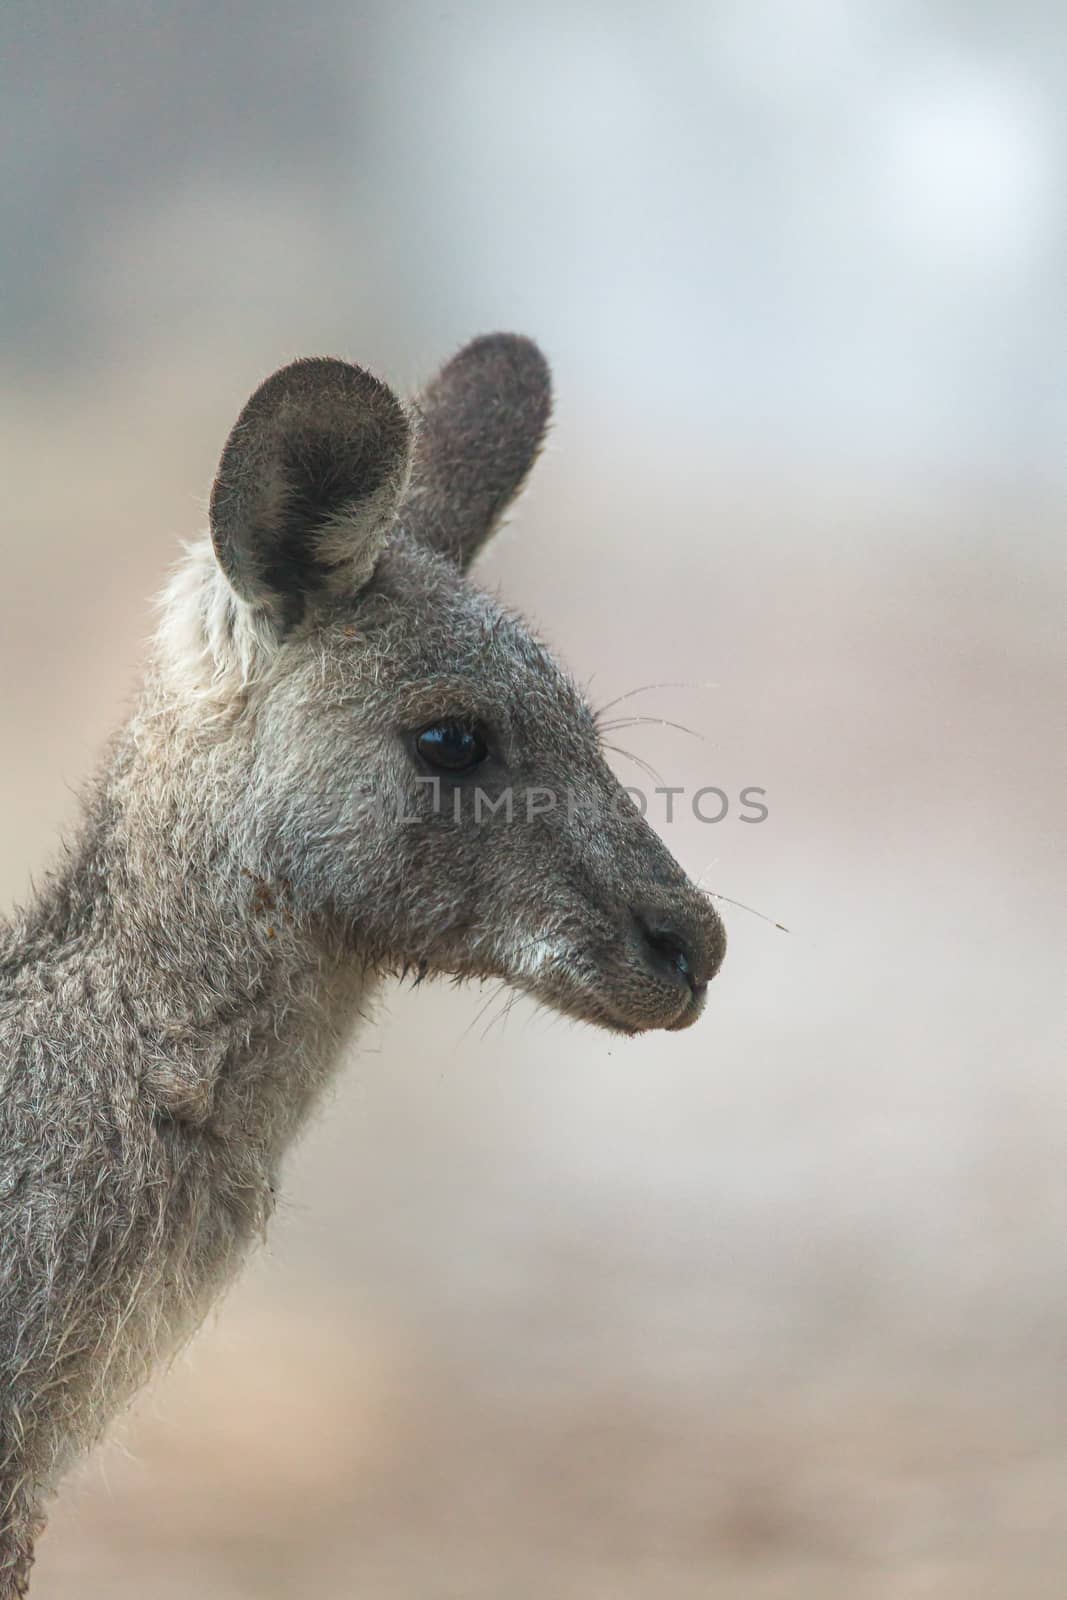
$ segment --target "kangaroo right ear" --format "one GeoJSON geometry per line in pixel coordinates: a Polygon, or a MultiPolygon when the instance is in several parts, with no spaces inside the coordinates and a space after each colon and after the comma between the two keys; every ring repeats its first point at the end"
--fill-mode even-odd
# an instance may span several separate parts
{"type": "Polygon", "coordinates": [[[533,341],[518,335],[499,333],[476,338],[450,360],[418,399],[419,426],[411,483],[399,515],[410,534],[467,567],[484,545],[524,482],[543,445],[551,410],[551,380],[546,360],[533,341]]]}
{"type": "Polygon", "coordinates": [[[283,631],[300,621],[317,596],[355,594],[368,580],[392,526],[409,471],[412,433],[404,409],[390,389],[364,370],[333,358],[306,358],[279,370],[258,388],[243,409],[224,448],[210,502],[211,535],[218,562],[236,594],[272,618],[283,631]]]}

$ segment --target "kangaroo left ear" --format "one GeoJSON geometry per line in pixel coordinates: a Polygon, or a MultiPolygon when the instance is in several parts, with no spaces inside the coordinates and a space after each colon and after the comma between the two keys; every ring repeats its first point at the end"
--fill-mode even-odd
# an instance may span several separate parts
{"type": "Polygon", "coordinates": [[[551,380],[547,362],[535,343],[523,336],[499,333],[478,338],[462,349],[443,369],[416,402],[419,422],[410,486],[401,505],[400,522],[412,535],[467,567],[495,529],[526,478],[543,445],[551,410],[551,380]]]}
{"type": "Polygon", "coordinates": [[[392,390],[362,369],[332,358],[306,358],[285,367],[264,382],[244,407],[224,448],[210,503],[211,534],[217,559],[232,588],[243,599],[272,618],[283,632],[303,619],[308,607],[319,597],[354,594],[366,583],[393,525],[410,466],[411,438],[409,420],[392,390]]]}

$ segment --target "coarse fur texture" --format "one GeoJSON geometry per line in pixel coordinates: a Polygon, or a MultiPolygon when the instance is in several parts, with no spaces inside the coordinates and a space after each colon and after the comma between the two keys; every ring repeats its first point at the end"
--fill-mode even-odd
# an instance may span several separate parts
{"type": "Polygon", "coordinates": [[[566,1013],[626,1033],[693,1022],[725,948],[720,920],[639,814],[604,762],[595,719],[577,689],[523,624],[469,582],[465,570],[520,487],[542,444],[551,401],[546,364],[529,340],[497,334],[467,345],[408,412],[381,382],[339,360],[302,360],[269,378],[245,408],[225,448],[212,498],[211,536],[192,546],[168,590],[141,700],[90,791],[82,832],[36,902],[0,930],[0,1600],[25,1595],[45,1501],[74,1455],[94,1441],[130,1395],[188,1336],[268,1224],[281,1161],[384,976],[400,969],[506,981],[566,1013]],[[473,772],[431,771],[421,751],[420,729],[443,723],[478,729],[485,755],[473,772]]]}

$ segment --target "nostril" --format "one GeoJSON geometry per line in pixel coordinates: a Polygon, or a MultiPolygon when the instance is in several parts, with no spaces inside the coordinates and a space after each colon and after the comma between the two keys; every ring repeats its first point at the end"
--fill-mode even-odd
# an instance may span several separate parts
{"type": "Polygon", "coordinates": [[[636,911],[635,918],[641,931],[645,948],[654,967],[686,982],[694,990],[698,987],[693,975],[693,957],[690,943],[684,935],[674,927],[636,911]]]}
{"type": "Polygon", "coordinates": [[[646,942],[653,952],[660,956],[682,974],[688,977],[691,969],[689,956],[683,941],[674,934],[656,931],[646,931],[646,942]]]}

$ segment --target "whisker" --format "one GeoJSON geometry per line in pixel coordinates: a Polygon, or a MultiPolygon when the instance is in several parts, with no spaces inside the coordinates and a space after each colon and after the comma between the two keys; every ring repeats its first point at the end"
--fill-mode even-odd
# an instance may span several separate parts
{"type": "Polygon", "coordinates": [[[481,1005],[470,1023],[460,1036],[460,1044],[464,1041],[498,999],[501,993],[507,986],[505,981],[499,981],[491,991],[487,1000],[481,1005]]]}
{"type": "Polygon", "coordinates": [[[602,731],[616,731],[623,728],[641,725],[653,725],[671,728],[691,736],[706,743],[704,735],[688,726],[672,720],[658,717],[641,715],[613,720],[609,722],[598,722],[598,728],[602,731]]]}
{"type": "Polygon", "coordinates": [[[501,1008],[491,1018],[481,1036],[482,1042],[486,1040],[493,1028],[500,1024],[502,1030],[511,1011],[519,996],[519,991],[512,989],[505,997],[501,1008]]]}
{"type": "Polygon", "coordinates": [[[658,783],[664,785],[663,777],[652,765],[642,758],[623,748],[612,744],[604,744],[605,749],[621,755],[632,761],[635,765],[658,783]]]}
{"type": "Polygon", "coordinates": [[[790,929],[770,916],[761,912],[745,903],[719,892],[710,890],[701,891],[710,897],[731,905],[737,908],[745,910],[759,919],[769,923],[777,930],[790,933],[790,929]]]}
{"type": "Polygon", "coordinates": [[[691,689],[708,690],[719,688],[718,684],[712,682],[700,683],[677,681],[668,681],[642,685],[616,697],[596,710],[595,717],[598,721],[603,714],[615,706],[640,694],[662,689],[691,689]]]}

